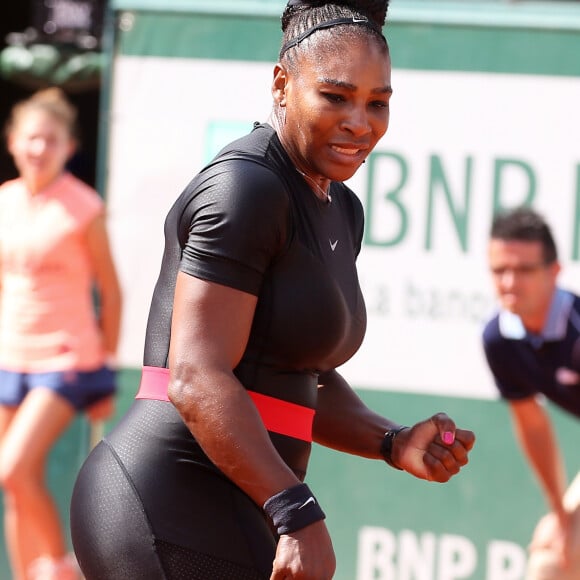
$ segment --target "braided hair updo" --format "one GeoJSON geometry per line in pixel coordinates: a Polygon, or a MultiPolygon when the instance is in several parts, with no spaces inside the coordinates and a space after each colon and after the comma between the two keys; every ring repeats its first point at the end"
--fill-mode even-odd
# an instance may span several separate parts
{"type": "Polygon", "coordinates": [[[386,40],[382,33],[382,28],[385,23],[389,0],[289,0],[281,18],[283,36],[279,59],[289,65],[295,64],[296,50],[307,49],[310,45],[313,38],[319,38],[320,34],[331,34],[335,38],[345,37],[347,34],[359,37],[371,35],[377,38],[386,46],[386,40]]]}

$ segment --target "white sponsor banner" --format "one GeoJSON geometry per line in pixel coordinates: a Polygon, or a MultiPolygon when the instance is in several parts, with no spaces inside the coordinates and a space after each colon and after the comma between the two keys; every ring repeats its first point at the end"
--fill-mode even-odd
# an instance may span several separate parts
{"type": "MultiPolygon", "coordinates": [[[[368,333],[362,348],[341,370],[354,386],[481,398],[497,396],[481,351],[480,335],[483,322],[495,306],[486,264],[487,235],[495,205],[512,206],[533,198],[534,207],[543,212],[553,226],[564,267],[561,283],[580,291],[578,254],[580,149],[577,144],[580,133],[580,79],[572,78],[460,72],[394,70],[390,128],[374,155],[349,183],[365,203],[367,218],[366,240],[358,264],[369,315],[368,333]]],[[[128,57],[118,57],[115,63],[109,137],[108,198],[113,245],[126,297],[120,358],[124,365],[140,366],[149,301],[158,272],[163,246],[163,221],[172,202],[199,169],[227,141],[250,130],[253,121],[266,121],[271,105],[270,85],[273,66],[262,63],[128,57]]]]}
{"type": "Polygon", "coordinates": [[[489,580],[522,580],[525,574],[527,554],[525,549],[516,543],[500,540],[491,540],[486,547],[485,554],[479,553],[477,547],[469,538],[460,535],[444,534],[440,536],[430,532],[418,533],[412,530],[403,530],[397,534],[388,529],[369,526],[359,529],[359,539],[356,580],[394,579],[403,580],[457,580],[474,578],[477,569],[484,569],[479,577],[489,580]]]}

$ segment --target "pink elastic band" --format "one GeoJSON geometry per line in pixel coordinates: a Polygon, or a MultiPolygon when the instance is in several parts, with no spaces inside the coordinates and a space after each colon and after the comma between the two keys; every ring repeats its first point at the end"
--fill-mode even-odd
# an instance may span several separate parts
{"type": "MultiPolygon", "coordinates": [[[[248,390],[248,394],[254,403],[267,430],[276,433],[307,441],[312,443],[312,426],[315,413],[314,409],[285,401],[256,392],[248,390]]],[[[141,380],[136,399],[144,399],[164,401],[169,402],[167,391],[169,380],[169,369],[157,367],[143,366],[141,380]]]]}

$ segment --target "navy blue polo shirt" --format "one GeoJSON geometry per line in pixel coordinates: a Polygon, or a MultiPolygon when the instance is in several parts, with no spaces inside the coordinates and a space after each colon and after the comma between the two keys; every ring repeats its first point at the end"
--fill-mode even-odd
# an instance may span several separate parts
{"type": "Polygon", "coordinates": [[[580,417],[580,297],[558,287],[554,294],[547,321],[541,333],[537,334],[527,332],[519,316],[503,309],[486,324],[483,334],[483,343],[485,354],[496,384],[503,398],[509,400],[521,400],[541,393],[565,410],[580,417]]]}

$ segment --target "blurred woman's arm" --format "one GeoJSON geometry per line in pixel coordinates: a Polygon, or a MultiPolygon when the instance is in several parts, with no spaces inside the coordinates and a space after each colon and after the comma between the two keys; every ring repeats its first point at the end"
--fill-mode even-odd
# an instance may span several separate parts
{"type": "Polygon", "coordinates": [[[103,348],[106,356],[111,358],[116,356],[120,333],[120,328],[122,301],[121,291],[117,273],[111,251],[104,215],[99,215],[89,224],[86,235],[87,242],[100,301],[100,322],[102,334],[103,348]]]}

